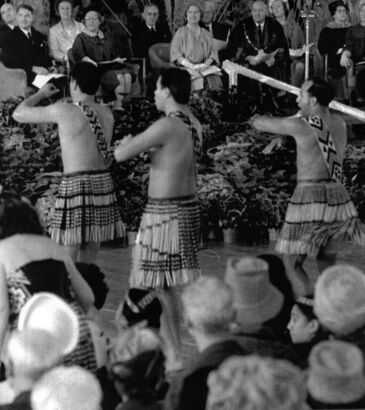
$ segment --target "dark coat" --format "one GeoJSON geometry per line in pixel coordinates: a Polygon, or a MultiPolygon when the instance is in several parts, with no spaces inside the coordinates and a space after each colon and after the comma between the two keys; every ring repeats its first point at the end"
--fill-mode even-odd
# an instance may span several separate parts
{"type": "Polygon", "coordinates": [[[144,22],[135,27],[132,32],[132,46],[134,57],[148,58],[148,51],[151,46],[157,43],[169,43],[171,40],[171,34],[169,29],[167,25],[157,23],[155,31],[151,30],[144,22]]]}
{"type": "Polygon", "coordinates": [[[239,332],[235,334],[236,340],[244,350],[247,355],[254,354],[265,357],[271,357],[277,359],[287,360],[299,367],[304,368],[307,366],[306,360],[302,360],[294,350],[292,346],[284,344],[276,338],[270,329],[263,327],[253,333],[249,333],[239,332]]]}
{"type": "Polygon", "coordinates": [[[4,46],[9,40],[9,36],[12,31],[13,31],[7,24],[1,23],[0,24],[0,48],[1,50],[4,46]]]}
{"type": "Polygon", "coordinates": [[[44,35],[33,28],[31,28],[32,40],[31,42],[19,27],[15,27],[13,31],[9,35],[9,40],[8,44],[4,45],[3,52],[3,60],[5,65],[10,68],[20,68],[26,71],[28,84],[32,83],[35,77],[35,73],[32,72],[32,66],[40,66],[48,69],[51,65],[51,60],[48,53],[47,40],[44,35]]]}
{"type": "Polygon", "coordinates": [[[232,340],[228,340],[213,345],[201,352],[193,366],[184,373],[179,380],[176,380],[171,386],[165,401],[165,410],[171,410],[175,409],[182,410],[205,410],[206,406],[206,401],[208,393],[207,379],[210,372],[218,368],[223,361],[227,358],[234,355],[242,355],[246,354],[245,350],[236,342],[232,340]]]}
{"type": "Polygon", "coordinates": [[[346,33],[346,44],[344,49],[351,52],[351,58],[355,64],[361,61],[365,60],[365,27],[359,24],[350,27],[346,33]]]}
{"type": "Polygon", "coordinates": [[[282,26],[274,19],[266,16],[263,33],[263,44],[260,48],[259,34],[255,23],[252,17],[249,17],[235,27],[231,34],[228,47],[231,58],[232,57],[238,62],[242,63],[248,55],[256,56],[258,52],[257,49],[262,48],[264,52],[269,54],[278,49],[282,49],[284,53],[288,55],[288,46],[282,26]]]}
{"type": "Polygon", "coordinates": [[[91,37],[85,33],[81,33],[76,36],[72,48],[72,55],[76,62],[80,62],[85,57],[89,57],[94,61],[98,63],[105,61],[111,60],[117,56],[113,54],[113,50],[112,43],[108,36],[106,36],[102,39],[97,36],[95,37],[91,37]]]}

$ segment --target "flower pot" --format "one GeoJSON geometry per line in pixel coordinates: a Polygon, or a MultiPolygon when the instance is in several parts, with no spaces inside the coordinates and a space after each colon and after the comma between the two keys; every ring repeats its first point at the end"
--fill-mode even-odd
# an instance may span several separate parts
{"type": "Polygon", "coordinates": [[[128,244],[129,246],[133,246],[134,245],[136,241],[137,231],[127,231],[128,244]]]}
{"type": "Polygon", "coordinates": [[[237,237],[237,233],[234,229],[230,228],[228,228],[223,230],[223,235],[224,243],[231,244],[236,242],[237,237]]]}

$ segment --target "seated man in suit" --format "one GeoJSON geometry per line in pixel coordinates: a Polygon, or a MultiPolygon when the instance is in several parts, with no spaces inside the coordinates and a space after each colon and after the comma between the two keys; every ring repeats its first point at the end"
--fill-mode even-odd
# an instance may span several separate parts
{"type": "Polygon", "coordinates": [[[145,6],[142,16],[143,22],[134,28],[132,34],[132,46],[135,57],[143,57],[148,59],[148,51],[151,46],[157,43],[169,43],[171,40],[171,34],[167,24],[158,23],[159,15],[159,8],[154,4],[150,3],[145,6]]]}
{"type": "Polygon", "coordinates": [[[1,21],[0,26],[0,51],[4,46],[4,44],[9,40],[7,40],[9,35],[17,24],[16,17],[16,11],[13,5],[9,3],[5,3],[1,6],[0,11],[2,23],[1,21]]]}
{"type": "Polygon", "coordinates": [[[220,22],[213,21],[215,17],[217,9],[215,2],[208,0],[204,1],[204,11],[202,20],[205,28],[210,31],[213,37],[213,44],[215,49],[217,50],[220,62],[224,61],[225,57],[224,50],[227,48],[230,31],[230,27],[226,24],[218,23],[220,22]]]}
{"type": "Polygon", "coordinates": [[[3,47],[3,57],[5,65],[10,68],[21,68],[25,70],[27,75],[27,82],[30,86],[37,74],[48,74],[48,68],[52,65],[51,60],[48,54],[47,39],[44,35],[34,29],[32,25],[34,18],[34,11],[32,7],[27,5],[19,5],[17,12],[17,18],[18,26],[9,34],[9,42],[3,47]]]}
{"type": "Polygon", "coordinates": [[[231,34],[228,47],[230,56],[235,61],[263,74],[264,74],[289,83],[289,74],[290,60],[287,41],[282,26],[274,19],[267,16],[267,6],[263,0],[255,0],[252,5],[251,10],[251,16],[238,24],[234,29],[231,34]]]}

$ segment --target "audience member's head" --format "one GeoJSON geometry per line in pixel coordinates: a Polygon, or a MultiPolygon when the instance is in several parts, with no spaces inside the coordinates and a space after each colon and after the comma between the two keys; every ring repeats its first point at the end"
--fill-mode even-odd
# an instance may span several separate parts
{"type": "Polygon", "coordinates": [[[356,346],[346,342],[333,340],[318,343],[311,351],[309,359],[310,364],[308,382],[309,403],[312,408],[331,408],[335,409],[354,408],[364,408],[365,404],[365,390],[364,359],[361,350],[356,346]]]}
{"type": "Polygon", "coordinates": [[[18,322],[18,329],[23,330],[31,329],[36,330],[45,331],[51,334],[57,341],[57,345],[63,356],[72,352],[78,343],[79,337],[79,322],[76,314],[70,306],[62,299],[54,294],[46,292],[37,292],[24,305],[19,315],[18,322]]]}
{"type": "Polygon", "coordinates": [[[165,70],[161,73],[158,79],[156,88],[155,93],[155,103],[158,110],[164,111],[169,100],[171,98],[178,104],[186,105],[189,101],[191,89],[191,81],[190,74],[185,70],[177,68],[173,68],[165,70]]]}
{"type": "Polygon", "coordinates": [[[201,334],[208,336],[214,336],[224,334],[229,331],[231,325],[234,319],[235,313],[233,305],[233,297],[231,288],[222,281],[214,277],[202,277],[185,288],[182,295],[183,308],[188,326],[192,335],[201,334]]]}
{"type": "Polygon", "coordinates": [[[314,303],[312,298],[304,297],[299,297],[296,301],[292,309],[291,313],[291,317],[287,327],[290,333],[291,340],[295,344],[308,343],[316,339],[316,336],[320,329],[320,325],[318,320],[313,310],[314,303]]]}
{"type": "Polygon", "coordinates": [[[215,16],[216,10],[216,3],[212,2],[214,1],[206,0],[204,3],[204,9],[203,16],[202,20],[204,24],[210,24],[213,20],[215,16]]]}
{"type": "Polygon", "coordinates": [[[154,332],[149,329],[141,328],[137,325],[122,332],[118,335],[114,343],[114,347],[110,358],[109,371],[111,378],[115,381],[116,387],[121,396],[125,396],[131,399],[135,399],[141,402],[146,403],[159,399],[166,392],[165,373],[165,356],[163,352],[164,347],[162,341],[154,332]]]}
{"type": "Polygon", "coordinates": [[[55,5],[55,14],[61,18],[61,20],[66,19],[70,19],[72,16],[73,8],[74,4],[73,0],[56,0],[55,5]]]}
{"type": "Polygon", "coordinates": [[[143,18],[146,24],[150,27],[155,27],[159,17],[159,11],[158,6],[152,3],[148,3],[150,4],[145,5],[142,15],[143,18]]]}
{"type": "Polygon", "coordinates": [[[1,18],[3,22],[12,26],[15,26],[17,23],[17,15],[15,7],[10,3],[5,3],[1,6],[0,10],[1,18]]]}
{"type": "Polygon", "coordinates": [[[270,283],[268,271],[269,268],[268,263],[261,259],[252,257],[245,257],[241,258],[228,258],[225,276],[225,282],[229,284],[233,290],[234,300],[234,304],[236,311],[236,322],[242,329],[258,327],[264,323],[277,316],[283,307],[284,298],[282,293],[270,283]]]}
{"type": "Polygon", "coordinates": [[[12,380],[12,384],[17,384],[16,388],[18,390],[23,390],[21,385],[17,385],[18,381],[28,383],[24,387],[28,389],[47,371],[51,369],[61,361],[62,356],[62,352],[56,338],[50,333],[43,330],[35,329],[25,329],[21,331],[16,330],[11,333],[6,348],[6,369],[8,377],[12,380]]]}
{"type": "Polygon", "coordinates": [[[349,265],[336,265],[326,269],[319,277],[315,285],[314,310],[321,324],[326,328],[332,332],[339,335],[347,335],[365,326],[365,276],[361,270],[349,265]]]}
{"type": "Polygon", "coordinates": [[[81,367],[74,366],[68,367],[57,367],[45,374],[34,387],[32,391],[31,398],[32,410],[100,410],[101,406],[102,392],[98,381],[94,375],[81,367]]]}
{"type": "Polygon", "coordinates": [[[251,14],[253,19],[256,24],[262,24],[265,20],[267,12],[267,6],[264,0],[256,0],[252,3],[251,10],[251,14]]]}
{"type": "Polygon", "coordinates": [[[34,9],[30,6],[26,4],[22,4],[18,6],[17,11],[17,23],[20,28],[24,30],[28,31],[31,29],[34,19],[34,9]]]}
{"type": "Polygon", "coordinates": [[[185,17],[188,24],[198,25],[202,18],[204,11],[200,3],[198,2],[192,1],[194,2],[189,2],[185,10],[185,17]]]}
{"type": "Polygon", "coordinates": [[[283,16],[288,17],[289,13],[289,5],[287,1],[285,0],[274,0],[269,3],[269,7],[273,17],[277,18],[277,19],[283,16]]]}
{"type": "Polygon", "coordinates": [[[75,95],[77,91],[84,94],[91,95],[95,95],[100,85],[101,77],[101,73],[98,67],[91,63],[87,62],[80,62],[76,64],[71,72],[71,79],[70,86],[71,96],[75,95]]]}
{"type": "Polygon", "coordinates": [[[6,192],[0,193],[0,239],[4,239],[16,234],[34,234],[43,235],[43,228],[41,224],[37,213],[28,200],[12,193],[6,192]]]}
{"type": "Polygon", "coordinates": [[[115,321],[118,328],[132,326],[140,322],[146,321],[149,328],[160,329],[160,319],[162,312],[162,306],[156,292],[136,288],[132,288],[127,293],[123,302],[117,310],[115,321]]]}
{"type": "Polygon", "coordinates": [[[102,16],[98,7],[94,7],[90,6],[85,10],[84,15],[83,22],[85,26],[87,31],[91,33],[96,34],[99,32],[99,28],[103,20],[102,16]]]}
{"type": "Polygon", "coordinates": [[[341,0],[336,0],[332,2],[328,5],[331,16],[335,19],[335,21],[341,22],[345,22],[347,20],[348,6],[341,0]]]}
{"type": "Polygon", "coordinates": [[[304,383],[304,379],[299,369],[287,361],[261,357],[253,355],[244,357],[236,356],[231,357],[222,363],[218,370],[211,372],[208,378],[209,393],[207,403],[207,410],[300,410],[306,408],[305,402],[306,392],[303,387],[304,383]]]}

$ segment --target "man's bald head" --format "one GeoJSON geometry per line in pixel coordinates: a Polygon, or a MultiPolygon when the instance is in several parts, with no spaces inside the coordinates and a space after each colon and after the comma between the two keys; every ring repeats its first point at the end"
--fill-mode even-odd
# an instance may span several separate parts
{"type": "Polygon", "coordinates": [[[262,0],[255,0],[252,4],[251,10],[251,14],[255,23],[260,24],[264,22],[266,17],[267,11],[267,7],[266,3],[262,0]]]}

